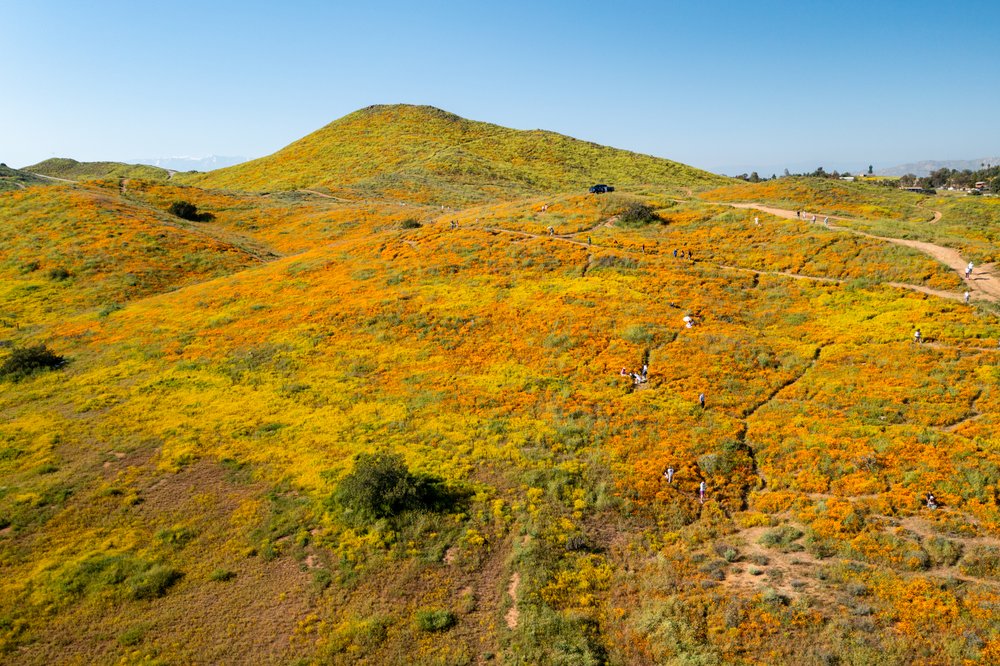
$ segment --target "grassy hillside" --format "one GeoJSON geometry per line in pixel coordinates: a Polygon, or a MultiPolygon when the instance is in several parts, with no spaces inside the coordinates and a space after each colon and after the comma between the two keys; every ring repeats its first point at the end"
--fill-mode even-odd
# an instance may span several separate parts
{"type": "Polygon", "coordinates": [[[461,204],[564,191],[584,191],[595,182],[606,182],[621,188],[654,188],[661,191],[682,191],[684,187],[702,188],[727,183],[728,179],[664,159],[610,148],[545,131],[521,131],[469,120],[431,107],[395,105],[369,107],[339,119],[270,156],[206,174],[184,179],[203,187],[261,191],[323,187],[345,198],[377,198],[436,203],[461,204]]]}
{"type": "Polygon", "coordinates": [[[775,216],[659,194],[601,197],[547,191],[463,209],[342,201],[303,192],[259,197],[152,181],[41,188],[0,196],[0,259],[7,309],[31,324],[0,327],[0,341],[17,349],[43,342],[68,359],[66,366],[0,382],[0,659],[26,663],[483,663],[994,663],[1000,655],[996,610],[1000,605],[1000,362],[996,311],[886,283],[959,292],[963,284],[950,270],[915,250],[775,216]],[[178,199],[216,215],[210,223],[183,223],[161,212],[178,199]],[[355,456],[381,452],[402,456],[404,472],[355,456]],[[137,276],[124,308],[96,309],[137,276]],[[619,372],[649,364],[649,381],[638,386],[619,372]],[[60,265],[69,275],[49,284],[46,270],[60,265]],[[928,343],[917,348],[909,338],[921,327],[928,343]],[[937,495],[941,509],[923,507],[926,492],[937,495]]]}
{"type": "Polygon", "coordinates": [[[170,176],[167,170],[157,167],[145,165],[135,165],[116,162],[80,162],[67,158],[52,158],[23,169],[25,171],[61,179],[78,181],[111,178],[127,178],[166,179],[170,176]]]}
{"type": "Polygon", "coordinates": [[[50,184],[51,182],[22,170],[13,169],[4,164],[0,164],[0,193],[24,188],[35,185],[50,184]]]}
{"type": "Polygon", "coordinates": [[[260,260],[230,240],[221,240],[205,225],[186,222],[155,209],[130,204],[105,191],[58,185],[0,194],[0,315],[7,326],[33,332],[81,311],[105,313],[125,306],[130,301],[247,268],[260,260]]]}

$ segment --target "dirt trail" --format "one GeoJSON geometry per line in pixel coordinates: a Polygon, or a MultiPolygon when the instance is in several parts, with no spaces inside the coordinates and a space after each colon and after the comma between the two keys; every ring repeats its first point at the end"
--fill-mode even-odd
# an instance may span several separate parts
{"type": "Polygon", "coordinates": [[[27,172],[34,176],[48,180],[67,183],[78,184],[78,181],[49,176],[31,172],[27,172]]]}
{"type": "MultiPolygon", "coordinates": [[[[916,249],[944,264],[964,277],[965,270],[968,263],[956,250],[928,242],[879,236],[843,226],[829,225],[829,230],[844,231],[859,236],[916,249]]],[[[985,300],[995,301],[1000,300],[1000,279],[996,274],[996,264],[987,264],[974,269],[971,278],[966,281],[972,291],[985,300]]],[[[724,205],[741,209],[755,209],[785,219],[808,219],[814,214],[805,212],[801,215],[795,211],[778,208],[755,203],[740,203],[706,202],[716,205],[724,205]]],[[[954,298],[949,292],[941,292],[922,287],[917,290],[933,295],[954,298]]],[[[835,220],[854,221],[850,218],[829,215],[822,216],[835,220]]],[[[940,219],[940,213],[934,210],[935,216],[934,222],[940,219]]]]}
{"type": "Polygon", "coordinates": [[[512,630],[517,628],[519,620],[519,611],[517,603],[517,591],[520,584],[520,576],[519,572],[514,572],[510,580],[507,591],[511,599],[512,605],[504,617],[508,628],[512,630]]]}
{"type": "Polygon", "coordinates": [[[331,199],[339,202],[346,203],[362,203],[357,200],[345,199],[321,192],[315,190],[307,189],[300,189],[299,192],[310,194],[323,198],[331,199]]]}

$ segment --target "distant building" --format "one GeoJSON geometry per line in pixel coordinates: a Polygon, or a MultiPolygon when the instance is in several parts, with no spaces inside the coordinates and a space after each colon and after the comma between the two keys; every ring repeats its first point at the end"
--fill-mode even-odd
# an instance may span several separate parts
{"type": "Polygon", "coordinates": [[[988,184],[986,181],[979,181],[974,184],[974,187],[977,189],[983,190],[987,188],[988,184]]]}

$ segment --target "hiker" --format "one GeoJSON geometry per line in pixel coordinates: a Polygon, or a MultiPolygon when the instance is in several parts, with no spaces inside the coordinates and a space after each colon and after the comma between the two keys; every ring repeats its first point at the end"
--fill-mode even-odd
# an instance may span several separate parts
{"type": "Polygon", "coordinates": [[[541,208],[541,212],[547,212],[548,206],[547,204],[543,204],[541,208]]]}
{"type": "Polygon", "coordinates": [[[645,253],[645,246],[643,243],[641,246],[641,250],[644,255],[645,253]]]}
{"type": "Polygon", "coordinates": [[[970,292],[965,290],[964,295],[964,300],[965,304],[969,304],[970,300],[970,292]]]}
{"type": "Polygon", "coordinates": [[[692,252],[689,250],[687,250],[687,257],[689,260],[693,260],[692,257],[692,252]]]}
{"type": "Polygon", "coordinates": [[[645,377],[648,375],[648,364],[643,364],[641,372],[642,376],[645,377]]]}
{"type": "Polygon", "coordinates": [[[705,409],[706,397],[704,392],[703,392],[699,394],[699,404],[702,409],[705,409]]]}
{"type": "Polygon", "coordinates": [[[916,329],[913,336],[915,345],[916,344],[920,344],[922,341],[922,335],[920,329],[916,329]]]}
{"type": "Polygon", "coordinates": [[[672,483],[672,480],[675,472],[672,467],[668,467],[666,471],[664,472],[664,476],[668,483],[672,483]]]}
{"type": "Polygon", "coordinates": [[[549,226],[548,229],[548,234],[551,236],[555,235],[554,234],[554,228],[551,226],[549,226]]]}
{"type": "Polygon", "coordinates": [[[829,228],[829,218],[830,217],[826,216],[824,218],[824,223],[825,227],[829,228]]]}
{"type": "Polygon", "coordinates": [[[754,217],[754,222],[755,226],[759,227],[760,226],[759,217],[757,216],[754,217]]]}
{"type": "Polygon", "coordinates": [[[587,240],[587,244],[590,245],[592,244],[591,238],[592,237],[588,235],[587,240]]]}
{"type": "Polygon", "coordinates": [[[796,213],[796,218],[799,219],[800,219],[801,215],[801,211],[797,210],[796,213]]]}
{"type": "Polygon", "coordinates": [[[927,508],[931,509],[935,509],[939,506],[936,499],[932,493],[928,492],[926,496],[926,504],[927,508]]]}
{"type": "Polygon", "coordinates": [[[966,269],[965,274],[965,278],[968,279],[970,278],[973,271],[974,266],[973,262],[970,261],[967,266],[966,269]]]}
{"type": "Polygon", "coordinates": [[[459,228],[458,227],[458,225],[456,221],[454,220],[452,220],[450,224],[452,230],[459,228]]]}
{"type": "Polygon", "coordinates": [[[629,375],[629,374],[626,368],[624,367],[623,366],[620,372],[620,376],[624,377],[629,375]]]}
{"type": "Polygon", "coordinates": [[[677,258],[678,254],[678,250],[675,248],[673,251],[673,257],[676,258],[677,258]]]}
{"type": "Polygon", "coordinates": [[[705,481],[701,481],[699,487],[699,498],[701,503],[704,503],[705,499],[706,491],[706,485],[705,481]]]}
{"type": "Polygon", "coordinates": [[[813,215],[812,216],[811,221],[814,225],[816,222],[817,218],[815,214],[813,215]]]}
{"type": "Polygon", "coordinates": [[[693,319],[690,315],[686,315],[682,320],[686,323],[686,328],[692,328],[694,324],[694,320],[693,319]]]}

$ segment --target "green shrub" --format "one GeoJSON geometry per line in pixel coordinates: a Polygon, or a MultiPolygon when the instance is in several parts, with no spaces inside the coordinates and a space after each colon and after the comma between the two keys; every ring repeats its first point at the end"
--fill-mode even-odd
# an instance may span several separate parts
{"type": "Polygon", "coordinates": [[[1000,547],[989,545],[976,545],[969,549],[959,563],[959,567],[964,574],[980,577],[1000,577],[1000,547]]]}
{"type": "Polygon", "coordinates": [[[962,547],[960,543],[957,543],[944,538],[935,536],[928,540],[922,545],[928,554],[932,563],[936,566],[952,566],[961,558],[962,552],[962,547]]]}
{"type": "Polygon", "coordinates": [[[128,588],[128,596],[135,600],[147,600],[161,597],[166,594],[167,590],[177,582],[183,575],[180,571],[164,565],[155,565],[130,580],[128,588]]]}
{"type": "Polygon", "coordinates": [[[216,217],[211,213],[199,212],[196,204],[186,201],[178,201],[171,204],[168,209],[169,213],[182,219],[198,222],[207,222],[212,220],[216,217]]]}
{"type": "Polygon", "coordinates": [[[234,579],[237,574],[233,571],[221,568],[217,568],[210,573],[208,577],[209,580],[215,582],[226,582],[234,579]]]}
{"type": "Polygon", "coordinates": [[[0,366],[0,378],[9,377],[16,380],[42,370],[59,368],[65,364],[65,358],[55,353],[43,344],[29,347],[16,347],[12,349],[9,356],[0,366]]]}
{"type": "Polygon", "coordinates": [[[805,548],[800,544],[794,543],[804,535],[802,531],[790,526],[782,526],[764,533],[760,538],[759,543],[765,546],[778,549],[784,551],[800,551],[805,548]]]}
{"type": "Polygon", "coordinates": [[[449,509],[458,499],[457,494],[448,492],[439,478],[422,474],[416,475],[410,472],[402,456],[385,452],[377,452],[373,454],[360,454],[355,458],[354,469],[341,480],[333,496],[334,501],[349,513],[363,521],[368,521],[393,517],[408,511],[439,511],[449,509]]]}
{"type": "Polygon", "coordinates": [[[147,630],[147,625],[136,625],[124,631],[118,638],[119,644],[127,647],[139,644],[143,639],[147,630]]]}
{"type": "Polygon", "coordinates": [[[70,274],[68,270],[61,267],[56,267],[58,268],[53,268],[48,271],[48,275],[49,279],[56,281],[63,281],[69,278],[70,274]]]}
{"type": "Polygon", "coordinates": [[[638,202],[634,202],[625,206],[619,214],[619,223],[625,226],[639,226],[661,221],[652,206],[638,202]]]}
{"type": "Polygon", "coordinates": [[[455,625],[456,621],[456,617],[452,611],[448,610],[434,609],[436,610],[422,610],[417,612],[415,616],[415,622],[418,629],[427,632],[445,631],[455,625]]]}
{"type": "Polygon", "coordinates": [[[416,219],[414,218],[407,218],[401,222],[401,228],[406,229],[414,229],[419,228],[423,225],[416,219]]]}

